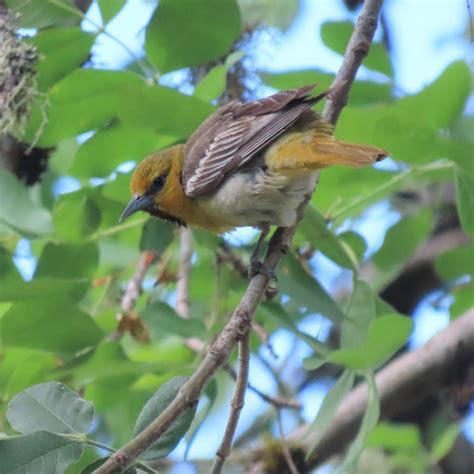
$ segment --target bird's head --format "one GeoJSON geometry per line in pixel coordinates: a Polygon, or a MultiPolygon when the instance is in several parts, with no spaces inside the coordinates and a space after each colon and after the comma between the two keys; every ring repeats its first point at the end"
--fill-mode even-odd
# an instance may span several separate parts
{"type": "Polygon", "coordinates": [[[146,211],[158,217],[164,217],[160,215],[160,201],[170,181],[170,174],[180,167],[180,159],[182,152],[182,145],[177,145],[153,154],[149,156],[136,167],[131,178],[130,188],[132,196],[131,200],[124,210],[120,218],[120,223],[131,215],[139,211],[146,211]]]}

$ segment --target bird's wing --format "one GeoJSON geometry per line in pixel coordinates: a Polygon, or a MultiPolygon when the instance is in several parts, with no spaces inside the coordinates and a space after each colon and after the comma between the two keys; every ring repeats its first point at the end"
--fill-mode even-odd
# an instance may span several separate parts
{"type": "Polygon", "coordinates": [[[327,92],[315,97],[309,95],[314,88],[314,84],[298,89],[290,90],[278,93],[269,97],[247,103],[233,101],[221,108],[208,118],[191,136],[186,145],[182,176],[184,189],[187,196],[194,197],[214,190],[226,175],[244,164],[276,139],[297,121],[312,105],[325,96],[327,92]]]}

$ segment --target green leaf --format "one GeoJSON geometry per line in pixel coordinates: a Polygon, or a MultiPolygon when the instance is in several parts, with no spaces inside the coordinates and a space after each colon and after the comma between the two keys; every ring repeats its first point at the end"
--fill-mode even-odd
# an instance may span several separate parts
{"type": "Polygon", "coordinates": [[[288,28],[298,13],[300,4],[299,0],[237,0],[242,14],[242,23],[246,25],[257,26],[262,24],[268,26],[277,28],[284,31],[288,28]]]}
{"type": "Polygon", "coordinates": [[[150,21],[147,28],[145,42],[146,52],[161,74],[185,67],[196,66],[217,58],[226,54],[240,33],[240,12],[235,0],[209,0],[205,2],[197,2],[193,0],[181,0],[177,2],[173,0],[161,0],[150,21]]]}
{"type": "Polygon", "coordinates": [[[40,58],[37,64],[37,84],[40,91],[45,92],[54,84],[66,76],[75,69],[81,66],[87,59],[90,53],[90,50],[95,40],[95,35],[83,31],[79,28],[52,28],[40,32],[30,40],[37,48],[40,54],[40,58]]]}
{"type": "Polygon", "coordinates": [[[163,336],[175,335],[184,338],[198,337],[204,339],[208,336],[208,332],[201,320],[194,318],[184,319],[177,315],[173,308],[159,300],[145,307],[145,308],[140,314],[141,318],[146,322],[151,332],[151,338],[156,341],[162,340],[163,336]]]}
{"type": "Polygon", "coordinates": [[[358,261],[363,261],[364,257],[367,250],[367,243],[365,239],[361,235],[356,232],[352,231],[346,231],[337,235],[338,239],[339,239],[344,243],[350,247],[355,255],[358,261]]]}
{"type": "Polygon", "coordinates": [[[275,321],[278,328],[283,327],[287,328],[291,332],[306,343],[316,353],[320,355],[326,355],[330,351],[326,345],[315,338],[300,330],[297,325],[298,320],[292,315],[288,314],[286,310],[280,304],[273,302],[267,301],[259,305],[258,313],[262,314],[265,321],[270,320],[275,321]]]}
{"type": "Polygon", "coordinates": [[[61,383],[55,382],[48,382],[33,386],[14,396],[8,405],[6,415],[9,422],[14,429],[23,434],[32,433],[38,431],[47,431],[59,434],[74,434],[87,433],[93,421],[94,411],[92,403],[83,399],[77,394],[61,383]]]}
{"type": "Polygon", "coordinates": [[[403,112],[403,117],[412,117],[417,121],[423,122],[428,121],[437,128],[448,128],[462,113],[465,104],[471,92],[471,82],[472,80],[470,68],[464,61],[456,61],[449,65],[435,81],[424,88],[417,94],[404,97],[399,101],[398,106],[403,112]]]}
{"type": "Polygon", "coordinates": [[[91,346],[95,346],[103,337],[103,332],[88,314],[60,298],[41,301],[39,305],[38,301],[26,302],[17,302],[9,309],[0,321],[0,325],[4,345],[30,348],[56,352],[73,353],[91,346]]]}
{"type": "MultiPolygon", "coordinates": [[[[351,22],[325,22],[321,27],[321,38],[324,44],[331,49],[341,55],[344,55],[348,43],[352,34],[354,26],[351,22]]],[[[368,68],[382,73],[390,77],[393,75],[393,71],[389,56],[385,46],[381,43],[373,42],[370,46],[369,52],[362,64],[368,68]]]]}
{"type": "Polygon", "coordinates": [[[104,24],[108,23],[122,8],[125,4],[127,0],[98,0],[97,2],[99,7],[104,24]]]}
{"type": "Polygon", "coordinates": [[[43,431],[33,433],[4,439],[0,439],[0,471],[3,474],[41,474],[64,473],[69,465],[81,457],[83,447],[81,443],[55,434],[43,431]]]}
{"type": "Polygon", "coordinates": [[[332,230],[328,228],[326,221],[322,215],[312,205],[306,209],[304,217],[298,227],[298,232],[302,234],[313,247],[320,250],[323,254],[340,266],[347,268],[354,271],[358,270],[358,263],[357,258],[351,247],[346,244],[345,242],[338,238],[332,230]]]}
{"type": "Polygon", "coordinates": [[[30,282],[22,281],[15,281],[11,279],[4,281],[0,287],[0,302],[26,301],[54,299],[62,298],[65,300],[77,300],[83,297],[89,285],[87,281],[83,279],[71,280],[64,280],[53,278],[36,278],[30,282]]]}
{"type": "Polygon", "coordinates": [[[456,197],[457,208],[461,224],[464,231],[474,237],[474,175],[466,173],[461,168],[456,168],[455,173],[456,197]]]}
{"type": "Polygon", "coordinates": [[[292,300],[300,307],[305,307],[309,312],[318,313],[333,321],[338,322],[342,321],[343,317],[343,313],[338,305],[311,274],[303,268],[301,262],[291,253],[286,256],[278,270],[279,288],[283,294],[291,295],[292,300]]]}
{"type": "Polygon", "coordinates": [[[214,111],[215,107],[192,96],[188,96],[168,87],[160,86],[151,86],[143,82],[127,91],[126,99],[122,98],[114,105],[120,119],[125,126],[140,127],[157,131],[161,133],[179,138],[187,138],[202,122],[209,115],[214,111]]]}
{"type": "Polygon", "coordinates": [[[424,242],[432,228],[432,218],[431,211],[426,209],[416,215],[403,217],[387,231],[382,247],[373,255],[373,261],[377,267],[382,272],[379,276],[380,286],[383,286],[386,282],[390,280],[400,271],[422,242],[424,242]]]}
{"type": "Polygon", "coordinates": [[[451,319],[453,319],[463,315],[467,311],[473,307],[474,307],[474,284],[472,281],[466,285],[459,288],[455,288],[452,292],[455,298],[454,303],[450,306],[451,319]]]}
{"type": "MultiPolygon", "coordinates": [[[[187,377],[179,376],[171,379],[160,387],[145,405],[139,415],[133,433],[134,437],[144,430],[147,426],[157,418],[176,397],[183,384],[187,381],[187,377]]],[[[196,406],[188,409],[176,418],[172,425],[160,439],[149,449],[142,455],[142,459],[151,460],[160,459],[168,455],[176,446],[189,428],[196,412],[196,406]]]]}
{"type": "Polygon", "coordinates": [[[95,271],[99,262],[99,250],[97,244],[93,242],[80,245],[67,244],[48,242],[42,252],[35,273],[35,278],[40,277],[48,277],[62,279],[77,279],[83,277],[91,278],[95,271]]]}
{"type": "Polygon", "coordinates": [[[2,198],[0,201],[0,222],[4,222],[24,235],[43,235],[48,233],[52,230],[51,221],[51,215],[47,210],[39,206],[30,199],[27,189],[14,175],[0,167],[0,188],[2,192],[2,198]]]}
{"type": "Polygon", "coordinates": [[[406,343],[407,339],[413,328],[413,323],[409,318],[395,314],[391,314],[378,317],[372,321],[368,329],[367,336],[365,340],[359,346],[348,348],[344,348],[331,352],[327,360],[334,363],[340,364],[351,369],[358,370],[375,369],[381,365],[406,343]]]}
{"type": "Polygon", "coordinates": [[[34,384],[36,384],[44,380],[56,367],[54,355],[26,349],[9,348],[2,356],[2,362],[0,365],[0,389],[1,397],[5,400],[9,399],[15,394],[34,384]]]}
{"type": "Polygon", "coordinates": [[[82,19],[82,13],[75,6],[73,0],[57,0],[56,2],[41,0],[6,0],[6,4],[11,14],[15,15],[19,13],[20,26],[23,28],[36,28],[40,29],[56,25],[70,25],[79,24],[82,19]]]}
{"type": "MultiPolygon", "coordinates": [[[[319,91],[327,89],[333,82],[335,75],[331,73],[324,72],[320,70],[304,70],[300,71],[296,71],[280,73],[259,73],[265,84],[277,89],[282,90],[293,88],[298,88],[309,84],[316,83],[319,91]]],[[[364,105],[374,102],[386,102],[390,100],[392,96],[392,89],[391,85],[365,80],[356,80],[352,85],[350,92],[349,103],[352,105],[364,105]]]]}
{"type": "Polygon", "coordinates": [[[173,240],[176,226],[170,223],[160,220],[152,218],[144,224],[140,242],[140,251],[152,250],[158,253],[163,253],[173,240]]]}
{"type": "Polygon", "coordinates": [[[346,317],[343,319],[341,334],[341,348],[348,348],[355,347],[363,342],[366,338],[370,325],[376,316],[375,295],[373,291],[367,283],[361,280],[354,282],[354,287],[346,317]]]}
{"type": "Polygon", "coordinates": [[[430,455],[431,463],[436,464],[441,460],[450,452],[461,430],[459,424],[450,424],[438,435],[431,449],[430,455]]]}
{"type": "Polygon", "coordinates": [[[360,427],[356,437],[350,446],[340,471],[345,472],[356,460],[362,451],[368,437],[376,425],[380,415],[380,403],[374,376],[372,373],[367,373],[365,376],[368,386],[368,400],[367,407],[360,427]]]}
{"type": "Polygon", "coordinates": [[[315,419],[307,430],[310,432],[316,432],[315,438],[312,441],[305,459],[309,459],[314,451],[317,447],[330,425],[334,417],[339,406],[344,398],[351,389],[354,383],[355,377],[355,373],[350,370],[345,370],[343,373],[325,396],[321,406],[315,419]]]}
{"type": "Polygon", "coordinates": [[[118,124],[98,131],[92,137],[84,142],[79,148],[70,171],[72,175],[80,178],[101,177],[107,177],[122,163],[132,160],[139,161],[151,153],[162,149],[173,144],[177,138],[160,134],[152,130],[118,124]]]}
{"type": "Polygon", "coordinates": [[[438,274],[445,280],[453,280],[464,275],[472,275],[474,271],[474,244],[470,243],[471,244],[460,246],[446,252],[445,252],[438,256],[435,262],[435,268],[438,274]]]}
{"type": "Polygon", "coordinates": [[[408,424],[397,424],[384,422],[378,424],[368,438],[366,445],[369,447],[381,448],[392,451],[421,449],[421,439],[420,432],[417,426],[408,424]]]}
{"type": "Polygon", "coordinates": [[[244,56],[244,52],[240,51],[236,51],[227,57],[225,64],[219,65],[212,68],[196,87],[194,92],[194,96],[205,101],[211,101],[218,98],[225,91],[227,82],[227,74],[230,68],[244,56]]]}
{"type": "Polygon", "coordinates": [[[33,107],[32,114],[25,131],[25,140],[30,141],[37,137],[38,130],[43,129],[36,145],[46,147],[53,146],[60,141],[103,126],[117,116],[117,109],[121,102],[127,102],[130,91],[144,83],[138,75],[125,71],[110,71],[80,68],[70,73],[63,79],[55,84],[48,92],[47,101],[50,105],[41,105],[47,111],[47,123],[42,126],[44,119],[41,108],[33,107]]]}
{"type": "Polygon", "coordinates": [[[56,205],[53,218],[54,226],[57,235],[63,239],[76,243],[80,242],[95,231],[99,226],[101,218],[100,210],[93,200],[89,198],[84,190],[80,190],[75,192],[61,195],[56,205]]]}

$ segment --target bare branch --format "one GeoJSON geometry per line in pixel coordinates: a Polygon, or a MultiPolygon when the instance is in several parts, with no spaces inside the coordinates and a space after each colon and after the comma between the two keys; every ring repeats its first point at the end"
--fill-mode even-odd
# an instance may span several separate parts
{"type": "Polygon", "coordinates": [[[187,228],[182,228],[180,234],[180,260],[177,280],[176,299],[176,312],[183,318],[189,318],[189,308],[190,304],[189,297],[189,280],[192,256],[193,251],[191,230],[187,228]]]}
{"type": "MultiPolygon", "coordinates": [[[[389,418],[421,402],[429,395],[437,392],[440,388],[448,386],[455,382],[452,377],[461,376],[474,364],[474,309],[472,309],[435,336],[426,344],[418,349],[400,356],[379,372],[376,377],[377,388],[381,403],[381,418],[389,418]]],[[[343,449],[354,438],[364,413],[368,397],[367,384],[361,384],[350,392],[338,409],[330,429],[312,455],[310,461],[312,467],[319,465],[343,449]]],[[[305,426],[292,435],[297,438],[307,431],[305,426]]]]}
{"type": "Polygon", "coordinates": [[[231,410],[225,431],[223,439],[216,453],[216,457],[211,472],[213,474],[220,474],[226,460],[230,454],[233,440],[240,414],[243,407],[247,385],[249,369],[249,358],[250,354],[249,343],[249,333],[244,335],[239,343],[239,368],[234,395],[231,405],[231,410]]]}
{"type": "MultiPolygon", "coordinates": [[[[175,419],[188,408],[196,404],[202,391],[218,369],[225,363],[237,343],[250,329],[253,316],[269,282],[268,276],[258,273],[251,280],[238,305],[232,314],[229,321],[209,349],[197,370],[182,387],[178,394],[163,412],[144,430],[125,446],[112,455],[95,473],[104,474],[122,471],[135,462],[138,456],[156,442],[169,428],[175,419]]],[[[340,70],[336,76],[332,96],[326,107],[323,118],[335,123],[345,103],[353,80],[373,38],[382,4],[382,0],[366,0],[350,41],[340,70]]],[[[287,228],[278,228],[270,240],[263,264],[270,270],[274,270],[289,247],[297,225],[287,228]]],[[[301,219],[310,197],[308,196],[298,210],[301,219]]]]}

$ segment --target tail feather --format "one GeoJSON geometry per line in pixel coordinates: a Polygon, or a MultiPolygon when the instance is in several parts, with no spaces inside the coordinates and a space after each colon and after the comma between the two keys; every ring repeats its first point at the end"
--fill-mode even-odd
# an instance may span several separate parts
{"type": "Polygon", "coordinates": [[[335,165],[342,165],[354,167],[361,167],[370,165],[383,159],[387,156],[387,152],[381,148],[367,145],[357,144],[336,140],[332,134],[332,125],[320,122],[313,128],[305,131],[288,134],[278,141],[268,150],[267,161],[275,171],[292,171],[316,170],[335,165]]]}

